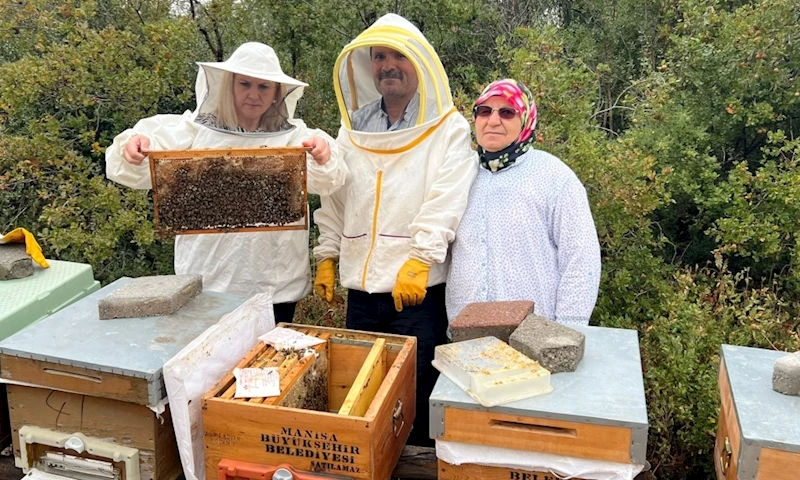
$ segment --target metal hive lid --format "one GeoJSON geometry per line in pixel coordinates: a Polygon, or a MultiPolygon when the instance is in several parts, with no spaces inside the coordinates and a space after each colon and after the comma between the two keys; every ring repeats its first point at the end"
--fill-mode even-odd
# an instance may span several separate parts
{"type": "Polygon", "coordinates": [[[224,315],[234,310],[245,300],[241,297],[214,292],[203,292],[174,314],[154,317],[100,320],[97,305],[100,299],[131,281],[131,278],[124,277],[35,324],[0,342],[0,353],[14,356],[91,369],[119,375],[146,379],[148,383],[149,403],[154,405],[167,395],[163,387],[162,370],[164,363],[224,315]]]}
{"type": "MultiPolygon", "coordinates": [[[[550,379],[553,391],[546,395],[526,399],[489,408],[494,412],[526,416],[535,416],[573,421],[647,429],[648,423],[637,331],[630,330],[570,325],[586,335],[585,354],[576,371],[553,374],[550,379]]],[[[431,405],[455,406],[470,409],[484,409],[452,381],[440,375],[430,399],[431,405]]]]}

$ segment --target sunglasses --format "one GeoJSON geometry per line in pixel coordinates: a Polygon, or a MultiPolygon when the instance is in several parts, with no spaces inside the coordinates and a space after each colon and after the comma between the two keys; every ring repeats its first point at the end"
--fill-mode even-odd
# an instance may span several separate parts
{"type": "Polygon", "coordinates": [[[502,120],[511,120],[515,118],[519,113],[516,109],[509,107],[492,108],[486,105],[479,105],[474,107],[473,111],[473,115],[475,118],[480,117],[490,117],[496,110],[502,120]]]}

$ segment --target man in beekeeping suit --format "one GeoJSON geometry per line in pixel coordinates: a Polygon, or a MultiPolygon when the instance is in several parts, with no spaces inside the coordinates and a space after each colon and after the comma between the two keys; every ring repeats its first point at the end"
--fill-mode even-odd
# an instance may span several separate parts
{"type": "Polygon", "coordinates": [[[418,29],[399,15],[389,14],[382,17],[344,48],[334,66],[334,84],[343,121],[337,139],[350,172],[344,187],[331,196],[322,197],[322,206],[314,215],[320,231],[319,246],[313,250],[318,263],[315,289],[325,300],[332,301],[337,260],[342,285],[348,289],[347,328],[417,336],[417,385],[416,418],[409,442],[418,445],[431,444],[428,434],[428,400],[438,375],[431,365],[435,346],[446,342],[447,320],[444,299],[448,249],[467,203],[469,190],[477,172],[478,160],[470,144],[470,125],[454,107],[447,77],[435,51],[418,29]]]}

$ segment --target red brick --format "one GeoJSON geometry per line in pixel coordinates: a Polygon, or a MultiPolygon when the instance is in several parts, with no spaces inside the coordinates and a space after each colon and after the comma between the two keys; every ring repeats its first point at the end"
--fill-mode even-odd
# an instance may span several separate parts
{"type": "Polygon", "coordinates": [[[452,340],[456,342],[489,336],[493,336],[507,343],[509,338],[513,332],[534,308],[534,301],[498,301],[496,302],[479,302],[468,304],[450,325],[452,340]]]}

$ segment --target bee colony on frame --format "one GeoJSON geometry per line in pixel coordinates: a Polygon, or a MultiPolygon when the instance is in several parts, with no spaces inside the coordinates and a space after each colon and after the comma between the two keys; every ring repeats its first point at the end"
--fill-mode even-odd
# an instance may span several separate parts
{"type": "Polygon", "coordinates": [[[298,147],[271,148],[264,147],[245,149],[221,149],[149,151],[154,197],[155,229],[163,236],[183,234],[302,229],[307,229],[306,148],[298,147]]]}

